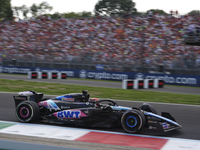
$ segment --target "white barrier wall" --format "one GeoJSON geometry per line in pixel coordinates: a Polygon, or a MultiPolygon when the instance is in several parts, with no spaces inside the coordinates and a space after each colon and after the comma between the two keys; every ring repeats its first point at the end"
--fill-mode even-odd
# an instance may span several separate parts
{"type": "Polygon", "coordinates": [[[32,72],[28,72],[28,78],[31,79],[66,79],[67,77],[66,73],[62,72],[38,72],[30,71],[32,72]]]}
{"type": "Polygon", "coordinates": [[[138,79],[133,80],[129,79],[125,79],[127,80],[123,80],[122,83],[122,89],[142,89],[157,88],[163,88],[164,86],[164,81],[159,79],[147,79],[141,80],[143,79],[138,80],[138,79]]]}

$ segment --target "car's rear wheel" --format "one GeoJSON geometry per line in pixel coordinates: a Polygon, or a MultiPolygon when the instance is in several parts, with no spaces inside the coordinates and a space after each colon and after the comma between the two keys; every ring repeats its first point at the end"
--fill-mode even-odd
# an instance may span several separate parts
{"type": "Polygon", "coordinates": [[[129,133],[137,133],[139,132],[144,128],[146,120],[144,115],[141,111],[137,110],[132,110],[125,112],[122,117],[121,119],[121,123],[124,130],[129,133]]]}
{"type": "Polygon", "coordinates": [[[20,103],[16,108],[16,115],[17,119],[21,122],[27,122],[25,123],[37,121],[39,118],[40,110],[38,105],[36,105],[38,104],[32,101],[24,101],[20,103]]]}

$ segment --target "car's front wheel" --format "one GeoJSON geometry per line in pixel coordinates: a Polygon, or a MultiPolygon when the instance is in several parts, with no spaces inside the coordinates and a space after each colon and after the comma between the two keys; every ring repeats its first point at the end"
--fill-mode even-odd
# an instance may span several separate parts
{"type": "Polygon", "coordinates": [[[131,110],[126,112],[125,112],[122,117],[121,119],[121,123],[124,130],[129,133],[137,133],[139,132],[144,128],[146,119],[145,118],[144,114],[141,111],[137,110],[131,110]]]}
{"type": "Polygon", "coordinates": [[[20,103],[16,108],[16,116],[19,121],[22,122],[28,123],[29,122],[33,122],[39,119],[40,110],[38,105],[36,105],[38,104],[32,101],[24,101],[20,103]]]}

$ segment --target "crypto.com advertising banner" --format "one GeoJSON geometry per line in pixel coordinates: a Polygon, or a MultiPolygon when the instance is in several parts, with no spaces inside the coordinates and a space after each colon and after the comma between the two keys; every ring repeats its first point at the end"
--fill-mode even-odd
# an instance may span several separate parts
{"type": "Polygon", "coordinates": [[[125,72],[114,72],[110,71],[94,70],[82,70],[62,69],[51,69],[47,68],[29,67],[22,67],[4,66],[0,66],[0,73],[22,74],[28,74],[29,71],[33,71],[50,72],[59,72],[61,71],[67,74],[67,77],[77,78],[86,79],[106,80],[110,80],[121,81],[125,79],[160,79],[164,80],[165,84],[172,85],[192,86],[196,87],[200,87],[200,76],[184,75],[161,74],[159,74],[141,73],[125,72]]]}
{"type": "Polygon", "coordinates": [[[200,76],[184,75],[180,75],[164,74],[157,74],[143,73],[145,74],[141,73],[135,73],[134,78],[135,79],[160,79],[164,80],[165,84],[172,85],[177,85],[192,86],[196,86],[200,87],[200,76]]]}

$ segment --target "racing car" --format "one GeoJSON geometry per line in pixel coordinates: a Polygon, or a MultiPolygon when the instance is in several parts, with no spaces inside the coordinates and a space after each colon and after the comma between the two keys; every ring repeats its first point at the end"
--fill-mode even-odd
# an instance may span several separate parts
{"type": "Polygon", "coordinates": [[[120,106],[115,102],[113,100],[107,99],[90,98],[90,95],[87,90],[83,90],[82,93],[72,93],[66,94],[52,98],[43,98],[43,93],[39,93],[31,90],[32,91],[23,91],[14,96],[15,106],[16,108],[15,113],[18,120],[25,123],[34,122],[40,121],[46,123],[55,123],[72,124],[77,126],[96,127],[103,127],[107,128],[116,127],[122,127],[126,132],[131,133],[138,133],[144,128],[155,129],[160,130],[165,132],[181,128],[181,126],[175,120],[168,112],[164,112],[160,115],[158,115],[156,109],[148,103],[145,103],[139,107],[128,107],[120,106]]]}

